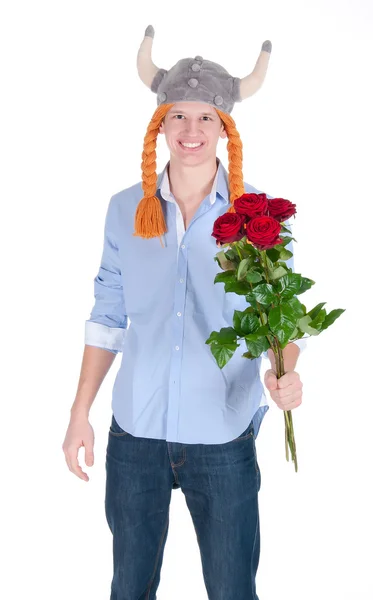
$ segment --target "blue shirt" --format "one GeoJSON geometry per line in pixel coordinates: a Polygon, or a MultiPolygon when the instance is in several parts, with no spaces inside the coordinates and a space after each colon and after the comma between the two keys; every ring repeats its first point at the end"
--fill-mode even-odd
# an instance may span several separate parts
{"type": "MultiPolygon", "coordinates": [[[[112,393],[112,411],[119,425],[133,436],[161,439],[188,444],[219,444],[231,441],[240,435],[253,419],[254,433],[257,437],[262,420],[269,407],[260,375],[261,357],[252,360],[241,357],[247,350],[244,339],[224,368],[219,368],[206,341],[212,331],[232,325],[234,309],[245,310],[248,305],[244,296],[225,292],[223,283],[214,283],[215,275],[222,270],[214,259],[219,249],[212,234],[214,221],[227,211],[229,203],[228,175],[220,160],[211,192],[200,204],[186,231],[180,209],[170,191],[167,166],[158,177],[157,195],[161,201],[167,225],[162,247],[159,238],[144,239],[133,235],[136,208],[143,195],[141,182],[112,196],[106,213],[102,259],[94,284],[95,301],[90,317],[85,323],[85,343],[122,354],[112,393]]],[[[261,192],[245,182],[245,192],[261,192]]],[[[297,344],[302,350],[306,341],[298,339],[297,344]]],[[[294,269],[292,257],[287,263],[294,269]]],[[[286,247],[293,251],[292,243],[286,247]]]]}

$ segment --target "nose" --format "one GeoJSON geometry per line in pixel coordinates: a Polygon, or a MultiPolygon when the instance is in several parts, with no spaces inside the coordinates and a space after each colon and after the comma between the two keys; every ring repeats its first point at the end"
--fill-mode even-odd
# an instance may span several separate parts
{"type": "Polygon", "coordinates": [[[189,136],[195,136],[199,134],[200,132],[200,125],[199,121],[196,121],[192,119],[190,119],[186,121],[185,129],[189,136]]]}

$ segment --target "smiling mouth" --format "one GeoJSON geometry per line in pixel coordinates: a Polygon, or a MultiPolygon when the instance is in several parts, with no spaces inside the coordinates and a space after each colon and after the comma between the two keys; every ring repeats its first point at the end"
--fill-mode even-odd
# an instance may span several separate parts
{"type": "Polygon", "coordinates": [[[189,143],[185,143],[178,141],[179,145],[186,151],[198,151],[204,144],[203,142],[189,143]]]}

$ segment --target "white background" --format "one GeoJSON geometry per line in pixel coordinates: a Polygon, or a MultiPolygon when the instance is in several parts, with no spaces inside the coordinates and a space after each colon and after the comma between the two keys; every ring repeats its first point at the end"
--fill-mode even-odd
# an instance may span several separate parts
{"type": "MultiPolygon", "coordinates": [[[[154,62],[167,70],[183,57],[199,55],[222,64],[233,76],[246,76],[253,68],[264,40],[271,39],[273,50],[265,82],[256,95],[235,106],[232,115],[243,140],[245,181],[271,195],[287,198],[297,204],[298,213],[293,223],[296,270],[317,282],[302,298],[308,309],[325,300],[327,310],[344,307],[347,311],[324,334],[310,340],[296,367],[304,384],[303,404],[293,412],[300,472],[285,460],[283,414],[272,401],[256,443],[262,478],[260,495],[261,555],[256,587],[260,600],[372,600],[372,438],[371,295],[366,291],[371,284],[372,174],[372,4],[365,0],[335,0],[243,2],[197,2],[42,1],[2,3],[0,19],[1,80],[1,300],[2,306],[1,523],[2,569],[0,596],[7,600],[35,597],[39,600],[108,599],[112,571],[111,536],[104,514],[105,453],[111,414],[111,390],[120,361],[117,357],[91,409],[91,422],[95,431],[95,465],[86,468],[82,449],[79,461],[91,479],[87,484],[68,471],[62,447],[79,376],[84,343],[84,324],[93,305],[93,284],[102,251],[104,217],[111,195],[139,181],[142,145],[148,122],[156,106],[156,96],[141,83],[136,70],[136,54],[147,24],[155,26],[154,62]]],[[[206,600],[199,553],[192,522],[181,489],[172,494],[170,524],[158,593],[159,600],[206,600]]],[[[158,144],[158,170],[162,169],[168,157],[163,137],[158,144]]],[[[219,141],[218,155],[227,167],[226,141],[219,141]]]]}

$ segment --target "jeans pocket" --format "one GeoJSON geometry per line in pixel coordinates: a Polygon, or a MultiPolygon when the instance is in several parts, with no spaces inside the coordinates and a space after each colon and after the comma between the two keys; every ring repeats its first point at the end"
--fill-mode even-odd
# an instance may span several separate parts
{"type": "Polygon", "coordinates": [[[115,419],[114,415],[113,414],[111,424],[109,429],[109,433],[114,436],[122,436],[129,435],[128,432],[124,431],[119,425],[115,419]]]}

